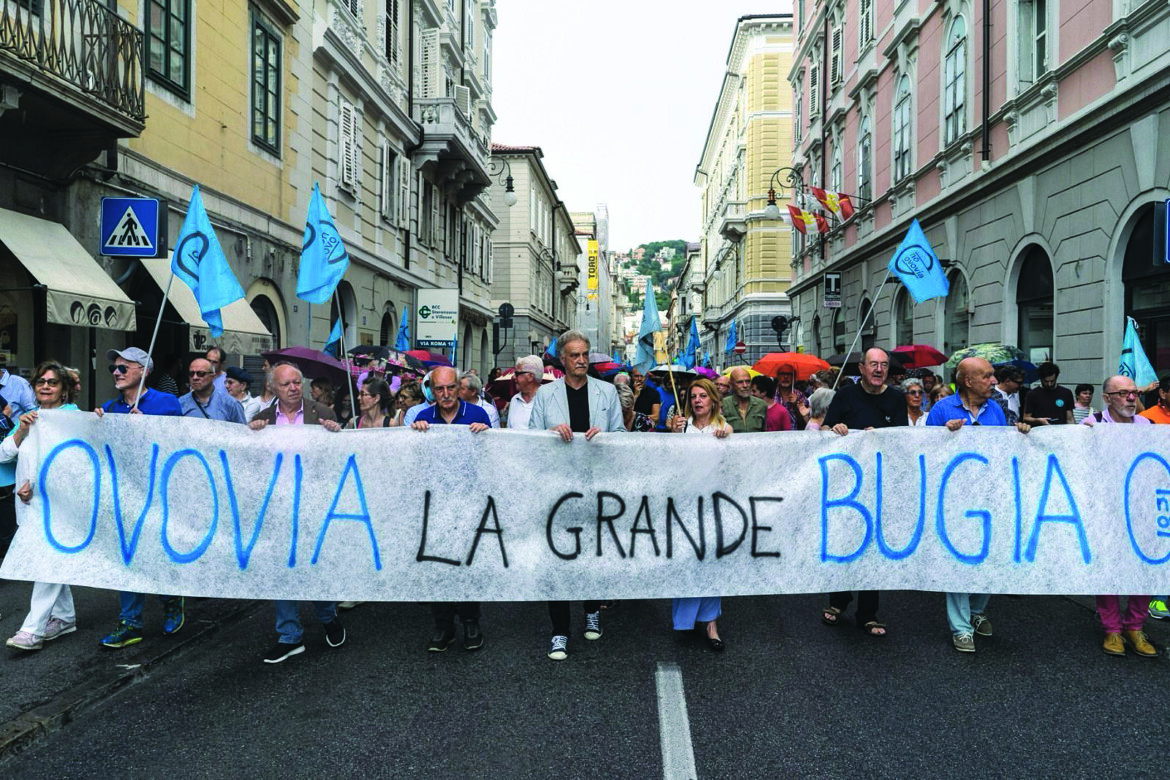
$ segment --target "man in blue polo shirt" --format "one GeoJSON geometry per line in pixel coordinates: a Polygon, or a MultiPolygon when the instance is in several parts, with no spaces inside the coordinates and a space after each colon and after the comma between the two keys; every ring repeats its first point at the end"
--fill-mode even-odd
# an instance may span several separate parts
{"type": "MultiPolygon", "coordinates": [[[[1009,424],[1002,408],[997,402],[990,401],[997,383],[994,368],[987,360],[972,357],[961,360],[956,369],[956,394],[941,399],[933,405],[926,421],[927,426],[944,426],[951,431],[958,431],[966,426],[996,426],[1005,427],[1009,424]]],[[[975,652],[974,634],[992,636],[991,621],[984,615],[990,594],[946,593],[947,615],[952,633],[953,646],[960,652],[975,652]]],[[[1016,427],[1021,433],[1027,433],[1031,428],[1026,424],[1017,422],[1016,427]]]]}
{"type": "Polygon", "coordinates": [[[180,397],[179,402],[185,416],[200,419],[210,419],[248,424],[241,403],[229,394],[226,389],[220,389],[215,383],[215,376],[212,363],[205,358],[197,358],[191,361],[188,373],[191,391],[180,397]]]}
{"type": "MultiPolygon", "coordinates": [[[[438,367],[431,374],[431,390],[436,400],[433,406],[423,409],[411,425],[413,430],[426,432],[431,425],[447,424],[452,425],[468,425],[472,433],[478,433],[491,428],[491,421],[484,409],[477,405],[461,400],[458,395],[460,386],[458,374],[451,367],[438,367]]],[[[427,648],[429,652],[442,653],[455,641],[456,633],[453,623],[457,614],[464,626],[464,650],[477,650],[483,646],[484,638],[479,626],[480,606],[479,602],[435,602],[430,604],[435,623],[435,633],[427,648]]]]}
{"type": "MultiPolygon", "coordinates": [[[[179,400],[169,393],[145,387],[141,382],[153,367],[151,357],[142,349],[133,347],[122,350],[108,350],[106,356],[112,363],[109,367],[120,395],[94,410],[96,415],[129,413],[168,416],[183,416],[179,400]]],[[[121,609],[117,628],[100,641],[103,646],[114,649],[125,647],[142,641],[142,613],[145,603],[145,594],[120,592],[121,609]]],[[[180,630],[185,623],[184,598],[179,596],[159,596],[164,608],[164,634],[171,635],[180,630]]]]}

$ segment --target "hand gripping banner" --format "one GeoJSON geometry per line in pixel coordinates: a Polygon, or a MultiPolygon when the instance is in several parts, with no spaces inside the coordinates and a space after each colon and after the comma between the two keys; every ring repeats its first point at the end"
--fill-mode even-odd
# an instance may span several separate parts
{"type": "Polygon", "coordinates": [[[43,413],[19,451],[18,484],[31,480],[35,497],[18,507],[20,527],[0,576],[143,592],[217,597],[421,601],[724,596],[882,589],[1038,594],[1163,593],[1170,589],[1170,466],[1166,431],[1153,426],[1052,427],[1023,435],[1012,429],[902,429],[852,433],[844,438],[828,432],[733,435],[727,439],[661,434],[604,434],[566,444],[553,434],[437,426],[425,433],[396,428],[334,433],[315,427],[270,427],[260,431],[213,421],[52,411],[43,413]]]}

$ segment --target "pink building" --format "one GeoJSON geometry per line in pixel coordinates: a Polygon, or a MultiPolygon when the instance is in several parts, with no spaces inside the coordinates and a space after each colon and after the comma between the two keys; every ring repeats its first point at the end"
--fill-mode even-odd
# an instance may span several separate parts
{"type": "Polygon", "coordinates": [[[789,78],[794,90],[795,164],[805,183],[855,195],[856,215],[824,236],[794,243],[792,297],[797,341],[808,351],[827,356],[847,349],[870,310],[862,344],[930,343],[948,353],[968,344],[993,341],[1019,345],[1037,361],[1053,358],[1063,366],[1062,383],[1097,382],[1116,371],[1126,314],[1137,318],[1147,353],[1161,373],[1170,369],[1170,264],[1154,264],[1154,204],[1170,198],[1170,5],[1161,0],[794,0],[798,51],[789,78]],[[878,294],[890,258],[913,218],[918,218],[952,279],[950,297],[916,306],[895,278],[878,294]],[[824,307],[824,274],[840,274],[841,308],[824,307]]]}

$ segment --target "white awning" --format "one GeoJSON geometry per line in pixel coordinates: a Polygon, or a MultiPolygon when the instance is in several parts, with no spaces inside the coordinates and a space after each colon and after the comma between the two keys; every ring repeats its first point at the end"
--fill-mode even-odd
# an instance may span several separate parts
{"type": "MultiPolygon", "coordinates": [[[[220,338],[213,339],[208,328],[204,322],[196,299],[190,288],[179,279],[170,288],[169,301],[182,319],[190,325],[190,350],[200,352],[214,345],[234,354],[254,355],[274,348],[273,337],[252,309],[249,303],[243,299],[234,302],[221,310],[224,332],[220,338]]],[[[141,259],[142,263],[159,286],[160,290],[165,291],[171,275],[171,262],[169,258],[141,259]]]]}
{"type": "Polygon", "coordinates": [[[135,309],[134,304],[68,230],[62,224],[0,208],[0,240],[38,282],[47,288],[46,311],[48,323],[129,331],[136,330],[135,309]]]}

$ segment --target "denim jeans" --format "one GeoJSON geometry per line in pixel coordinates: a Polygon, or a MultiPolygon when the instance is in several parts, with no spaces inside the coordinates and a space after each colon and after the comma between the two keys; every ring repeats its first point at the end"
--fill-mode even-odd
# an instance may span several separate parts
{"type": "MultiPolygon", "coordinates": [[[[278,600],[274,602],[276,620],[275,627],[280,636],[279,642],[285,644],[296,644],[301,641],[303,634],[303,627],[299,618],[299,609],[301,602],[286,600],[278,600]]],[[[313,601],[312,604],[318,619],[322,624],[328,623],[335,619],[337,602],[313,601]]]]}
{"type": "MultiPolygon", "coordinates": [[[[139,629],[143,627],[142,613],[145,604],[146,594],[127,592],[120,592],[120,613],[119,620],[139,629]]],[[[158,595],[160,601],[165,609],[174,601],[181,597],[158,595]]]]}
{"type": "Polygon", "coordinates": [[[947,617],[953,634],[972,633],[971,614],[984,614],[991,594],[946,593],[947,617]]]}

